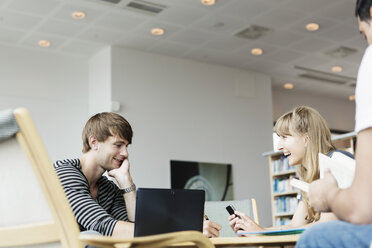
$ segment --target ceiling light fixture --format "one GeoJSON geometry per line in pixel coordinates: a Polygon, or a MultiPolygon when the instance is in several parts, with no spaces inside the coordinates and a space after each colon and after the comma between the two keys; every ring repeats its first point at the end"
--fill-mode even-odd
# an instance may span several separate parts
{"type": "Polygon", "coordinates": [[[262,55],[263,54],[263,50],[260,48],[254,48],[251,50],[251,54],[257,56],[262,55]]]}
{"type": "Polygon", "coordinates": [[[84,19],[86,17],[86,13],[85,13],[81,11],[76,11],[72,13],[72,18],[77,19],[84,19]]]}
{"type": "Polygon", "coordinates": [[[284,88],[289,90],[294,88],[294,85],[291,83],[285,83],[283,86],[284,88]]]}
{"type": "Polygon", "coordinates": [[[340,66],[333,66],[331,70],[333,71],[331,72],[339,73],[343,71],[343,68],[340,66]]]}
{"type": "Polygon", "coordinates": [[[153,28],[151,31],[152,35],[159,36],[163,35],[165,32],[165,30],[161,28],[153,28]]]}
{"type": "Polygon", "coordinates": [[[349,101],[355,101],[355,95],[350,95],[349,97],[349,101]]]}
{"type": "Polygon", "coordinates": [[[306,29],[309,31],[317,31],[319,28],[319,24],[315,23],[310,23],[306,25],[306,29]]]}
{"type": "Polygon", "coordinates": [[[38,43],[39,46],[42,47],[50,47],[51,43],[50,41],[46,40],[40,40],[38,43]]]}
{"type": "Polygon", "coordinates": [[[201,0],[201,2],[203,5],[210,6],[215,4],[215,0],[201,0]]]}

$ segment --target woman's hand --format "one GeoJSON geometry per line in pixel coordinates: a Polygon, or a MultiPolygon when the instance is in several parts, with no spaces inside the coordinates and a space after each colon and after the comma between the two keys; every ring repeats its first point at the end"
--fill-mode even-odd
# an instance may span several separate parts
{"type": "Polygon", "coordinates": [[[249,232],[260,231],[265,230],[255,222],[247,215],[241,212],[237,211],[235,211],[234,214],[229,216],[229,224],[232,229],[236,232],[240,230],[246,231],[249,232]]]}
{"type": "Polygon", "coordinates": [[[221,226],[216,223],[213,222],[209,220],[207,220],[203,222],[203,234],[209,238],[215,237],[219,237],[219,231],[221,230],[221,226]]]}

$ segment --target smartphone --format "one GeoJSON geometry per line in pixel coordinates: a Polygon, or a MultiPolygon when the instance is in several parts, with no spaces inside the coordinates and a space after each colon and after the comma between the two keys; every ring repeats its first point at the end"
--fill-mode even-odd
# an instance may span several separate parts
{"type": "Polygon", "coordinates": [[[233,215],[236,209],[235,208],[233,205],[228,205],[226,208],[227,212],[231,215],[233,215]]]}

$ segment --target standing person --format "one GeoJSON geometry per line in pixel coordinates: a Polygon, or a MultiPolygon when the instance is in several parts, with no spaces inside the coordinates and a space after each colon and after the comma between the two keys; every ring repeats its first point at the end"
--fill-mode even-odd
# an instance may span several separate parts
{"type": "Polygon", "coordinates": [[[334,222],[317,225],[303,233],[296,247],[369,247],[372,241],[372,196],[371,192],[372,186],[372,92],[372,0],[357,0],[355,13],[358,20],[360,33],[365,37],[369,45],[364,54],[358,73],[356,89],[356,117],[355,130],[357,134],[356,159],[356,167],[354,180],[350,188],[344,189],[339,189],[335,179],[331,173],[325,173],[325,177],[310,184],[309,194],[310,204],[319,211],[327,211],[331,210],[341,221],[334,222]]]}
{"type": "MultiPolygon", "coordinates": [[[[83,155],[78,159],[68,159],[56,161],[54,166],[68,199],[81,231],[92,231],[106,236],[123,237],[133,237],[135,212],[136,188],[130,173],[130,164],[128,158],[129,154],[127,148],[132,141],[133,131],[128,121],[118,114],[105,112],[94,115],[90,118],[86,124],[82,133],[83,145],[83,155]],[[116,179],[118,186],[103,175],[107,171],[108,175],[116,179]]],[[[209,237],[215,237],[219,235],[220,226],[210,221],[205,221],[203,228],[203,234],[209,237]]]]}
{"type": "MultiPolygon", "coordinates": [[[[327,155],[334,152],[335,148],[332,143],[330,131],[325,121],[318,111],[312,108],[304,106],[300,106],[285,114],[278,119],[274,128],[275,132],[279,135],[280,139],[278,145],[278,149],[281,150],[291,166],[298,166],[299,174],[302,180],[309,183],[319,178],[318,155],[319,152],[327,155]]],[[[320,213],[314,210],[309,204],[306,192],[301,192],[302,199],[299,203],[296,209],[290,224],[283,226],[267,228],[261,227],[245,214],[237,211],[229,217],[230,225],[234,231],[243,230],[249,232],[271,230],[279,230],[292,228],[305,227],[318,221],[320,222],[338,219],[331,213],[320,213]]]]}

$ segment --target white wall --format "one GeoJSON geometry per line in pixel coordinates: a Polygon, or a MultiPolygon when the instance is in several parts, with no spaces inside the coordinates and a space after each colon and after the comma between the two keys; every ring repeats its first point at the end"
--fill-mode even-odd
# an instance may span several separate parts
{"type": "Polygon", "coordinates": [[[89,112],[90,116],[101,112],[110,111],[111,99],[111,47],[109,46],[94,54],[89,61],[89,112]]]}
{"type": "Polygon", "coordinates": [[[271,82],[268,76],[252,72],[169,57],[112,47],[112,100],[120,102],[122,106],[120,113],[130,122],[134,130],[133,144],[130,149],[131,170],[138,187],[170,187],[170,159],[178,160],[231,163],[233,167],[234,192],[236,200],[253,197],[258,200],[260,217],[263,225],[271,225],[271,210],[268,160],[260,154],[272,149],[272,117],[271,82]]]}
{"type": "Polygon", "coordinates": [[[88,116],[88,59],[79,57],[68,56],[50,52],[45,52],[38,49],[33,50],[0,46],[0,109],[22,107],[28,108],[39,132],[46,146],[52,160],[73,157],[81,156],[81,131],[88,116]]]}
{"type": "Polygon", "coordinates": [[[81,131],[91,112],[107,110],[111,100],[122,103],[122,113],[134,127],[134,138],[130,153],[132,172],[138,186],[147,187],[170,187],[169,160],[174,159],[196,161],[232,163],[236,200],[251,197],[258,199],[260,217],[264,225],[271,225],[271,212],[268,161],[260,153],[272,149],[271,134],[272,120],[271,86],[269,77],[256,73],[157,55],[115,48],[104,49],[90,59],[47,52],[37,49],[33,50],[16,48],[0,47],[0,109],[22,106],[28,108],[53,160],[71,157],[79,157],[81,153],[81,131]],[[99,68],[105,76],[98,78],[99,68]],[[111,92],[112,99],[107,96],[107,92],[111,92]],[[103,97],[99,98],[100,89],[103,97]],[[98,100],[94,106],[94,99],[98,100]],[[111,75],[111,88],[109,87],[111,75]]]}
{"type": "Polygon", "coordinates": [[[273,117],[275,121],[283,114],[289,111],[293,108],[300,105],[306,105],[317,109],[327,122],[329,127],[332,129],[347,131],[354,131],[355,113],[355,102],[351,102],[346,99],[341,99],[310,94],[306,93],[306,94],[297,92],[294,94],[293,92],[275,89],[273,91],[273,117]]]}

